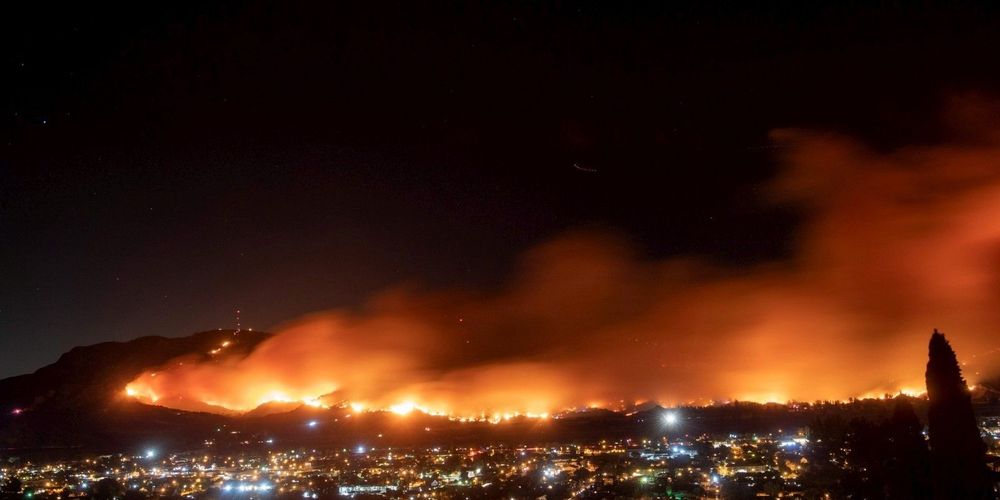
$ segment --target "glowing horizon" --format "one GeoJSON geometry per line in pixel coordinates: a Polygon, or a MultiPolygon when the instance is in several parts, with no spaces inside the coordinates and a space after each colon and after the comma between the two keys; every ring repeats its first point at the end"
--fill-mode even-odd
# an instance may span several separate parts
{"type": "MultiPolygon", "coordinates": [[[[385,407],[376,407],[357,402],[343,402],[333,405],[322,403],[323,396],[299,399],[298,400],[282,397],[263,401],[255,407],[241,408],[234,408],[217,405],[212,405],[237,414],[249,413],[263,406],[273,403],[296,403],[302,406],[326,409],[337,407],[351,410],[355,413],[390,413],[403,417],[416,413],[432,416],[441,416],[463,421],[486,421],[495,423],[516,418],[545,419],[564,413],[592,409],[621,410],[613,405],[592,404],[580,407],[559,408],[552,411],[539,413],[511,411],[490,413],[456,414],[430,408],[411,401],[405,401],[385,407]]],[[[735,398],[731,400],[690,402],[670,404],[652,400],[632,402],[631,407],[654,404],[663,408],[706,407],[721,404],[729,404],[736,401],[760,404],[813,404],[819,402],[847,402],[851,400],[877,400],[900,396],[915,398],[926,397],[926,391],[912,388],[901,388],[892,392],[871,392],[857,396],[843,399],[806,401],[769,396],[762,398],[735,398]]],[[[159,398],[130,384],[125,391],[127,396],[146,404],[158,405],[159,398]]],[[[169,405],[162,405],[170,408],[184,409],[169,405]]],[[[975,389],[976,385],[969,385],[970,390],[975,389]]]]}

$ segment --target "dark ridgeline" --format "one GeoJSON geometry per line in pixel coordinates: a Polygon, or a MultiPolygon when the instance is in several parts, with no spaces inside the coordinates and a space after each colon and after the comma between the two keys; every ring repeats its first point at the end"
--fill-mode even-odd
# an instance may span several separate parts
{"type": "Polygon", "coordinates": [[[929,359],[926,372],[926,380],[929,403],[928,417],[933,497],[937,499],[989,499],[994,497],[985,458],[985,446],[980,436],[973,412],[970,393],[962,376],[956,356],[943,334],[935,329],[929,343],[929,359]]]}

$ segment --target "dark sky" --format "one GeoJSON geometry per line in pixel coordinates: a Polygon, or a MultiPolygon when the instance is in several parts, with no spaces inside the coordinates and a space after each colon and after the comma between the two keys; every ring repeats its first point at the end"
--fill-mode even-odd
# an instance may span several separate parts
{"type": "Polygon", "coordinates": [[[168,1],[121,4],[25,2],[5,6],[2,17],[2,100],[0,173],[0,376],[33,371],[72,346],[152,334],[173,336],[232,325],[234,308],[243,308],[244,324],[262,329],[305,312],[355,304],[384,286],[411,280],[434,286],[490,286],[502,281],[517,253],[566,229],[597,226],[632,237],[652,257],[697,254],[737,267],[787,255],[799,213],[767,203],[759,188],[776,170],[767,132],[777,127],[808,127],[851,134],[879,148],[934,141],[943,134],[938,114],[946,96],[971,91],[995,94],[999,82],[1000,8],[971,3],[839,2],[834,6],[810,2],[657,2],[394,3],[372,2],[232,2],[186,7],[168,1]]]}

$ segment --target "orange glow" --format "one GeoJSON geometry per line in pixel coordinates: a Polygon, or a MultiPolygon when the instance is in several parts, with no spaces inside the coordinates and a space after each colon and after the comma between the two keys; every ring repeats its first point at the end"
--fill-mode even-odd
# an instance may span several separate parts
{"type": "Polygon", "coordinates": [[[401,415],[406,415],[410,413],[417,408],[417,404],[410,402],[405,402],[390,406],[389,410],[394,413],[401,415]]]}
{"type": "Polygon", "coordinates": [[[303,400],[302,399],[302,403],[308,406],[323,408],[328,407],[322,403],[318,398],[308,398],[303,400]]]}
{"type": "Polygon", "coordinates": [[[586,406],[626,407],[624,402],[656,400],[665,404],[738,400],[783,401],[843,400],[851,397],[922,393],[927,336],[934,327],[942,328],[960,355],[970,384],[998,373],[998,349],[993,335],[1000,327],[1000,296],[996,288],[1000,264],[1000,133],[969,143],[904,148],[894,152],[876,152],[855,141],[827,134],[783,129],[772,136],[783,145],[782,174],[761,191],[778,202],[800,206],[805,218],[787,258],[736,269],[693,257],[647,260],[622,238],[594,232],[571,232],[530,250],[519,260],[513,277],[497,290],[426,291],[407,286],[378,294],[357,310],[336,310],[310,315],[276,329],[276,335],[242,358],[223,350],[212,356],[174,362],[138,377],[128,385],[128,394],[140,400],[173,407],[247,411],[269,401],[298,401],[407,414],[416,411],[499,422],[517,415],[539,416],[586,406]]]}

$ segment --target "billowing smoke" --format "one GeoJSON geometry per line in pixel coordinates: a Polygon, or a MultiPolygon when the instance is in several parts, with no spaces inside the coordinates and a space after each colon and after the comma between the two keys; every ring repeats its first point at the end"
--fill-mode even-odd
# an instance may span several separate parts
{"type": "Polygon", "coordinates": [[[707,402],[711,400],[799,400],[836,399],[910,389],[921,393],[927,336],[934,326],[945,331],[967,365],[966,376],[973,382],[986,375],[1000,322],[1000,140],[981,134],[949,145],[910,147],[878,153],[849,138],[798,130],[780,130],[772,137],[781,146],[783,171],[765,191],[773,202],[797,204],[805,215],[792,258],[741,269],[724,268],[697,258],[642,259],[626,241],[608,234],[589,232],[566,233],[523,254],[514,275],[502,289],[429,291],[402,287],[376,295],[360,310],[337,310],[310,315],[286,326],[245,358],[178,364],[143,375],[129,386],[138,396],[167,402],[187,399],[244,411],[271,400],[353,401],[371,408],[416,408],[468,416],[509,412],[540,413],[590,405],[615,406],[621,401],[656,400],[666,403],[707,402]]]}

